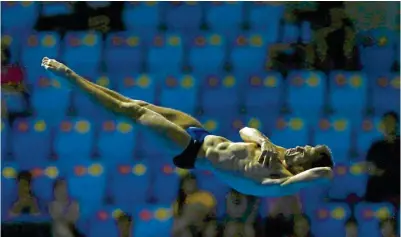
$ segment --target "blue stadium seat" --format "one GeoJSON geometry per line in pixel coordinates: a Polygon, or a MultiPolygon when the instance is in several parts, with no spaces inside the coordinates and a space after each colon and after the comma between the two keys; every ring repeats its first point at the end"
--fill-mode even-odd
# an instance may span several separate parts
{"type": "Polygon", "coordinates": [[[23,94],[21,93],[14,93],[12,92],[10,93],[6,91],[3,91],[1,94],[1,98],[3,102],[6,106],[7,108],[7,112],[10,113],[14,112],[19,113],[23,112],[27,110],[27,104],[23,94]]]}
{"type": "Polygon", "coordinates": [[[213,2],[209,2],[206,11],[205,16],[205,20],[208,26],[212,31],[221,33],[227,35],[238,32],[239,29],[241,28],[244,21],[244,8],[243,10],[244,3],[239,1],[227,2],[221,2],[215,1],[213,2]]]}
{"type": "Polygon", "coordinates": [[[64,36],[63,52],[61,56],[62,62],[67,65],[79,74],[88,75],[92,75],[96,73],[100,68],[102,60],[103,41],[100,33],[88,32],[69,32],[64,36]]]}
{"type": "Polygon", "coordinates": [[[345,162],[336,164],[334,169],[335,173],[335,177],[329,192],[329,197],[332,198],[345,200],[350,194],[354,194],[359,197],[363,197],[365,193],[366,189],[366,185],[368,176],[365,170],[363,163],[352,162],[352,163],[345,162]]]}
{"type": "Polygon", "coordinates": [[[324,118],[320,120],[318,126],[315,126],[315,131],[314,144],[323,144],[328,146],[331,150],[333,154],[333,158],[335,162],[339,162],[347,160],[351,145],[351,125],[349,120],[343,117],[339,116],[333,116],[328,118],[324,118]]]}
{"type": "Polygon", "coordinates": [[[258,72],[264,69],[267,58],[268,52],[267,53],[268,43],[266,39],[265,32],[263,35],[258,33],[250,33],[246,35],[238,35],[232,46],[231,55],[231,62],[233,69],[236,73],[236,75],[241,76],[248,75],[249,73],[253,73],[258,72]]]}
{"type": "Polygon", "coordinates": [[[45,119],[49,124],[51,126],[58,124],[65,116],[68,111],[70,104],[70,92],[69,85],[65,85],[66,81],[55,77],[50,78],[46,77],[40,77],[34,87],[31,97],[31,104],[36,116],[38,116],[45,119]]]}
{"type": "Polygon", "coordinates": [[[389,203],[375,203],[361,202],[356,205],[355,210],[355,216],[358,221],[360,227],[359,236],[373,237],[380,236],[380,231],[378,227],[379,221],[383,219],[389,218],[394,216],[396,212],[395,211],[393,206],[389,203]]]}
{"type": "MultiPolygon", "coordinates": [[[[108,110],[98,102],[86,93],[85,93],[80,90],[74,90],[72,97],[72,107],[78,116],[84,117],[90,120],[96,124],[98,124],[105,119],[109,119],[109,118],[113,117],[113,113],[108,110]]],[[[89,76],[83,76],[87,79],[97,84],[107,88],[113,88],[113,82],[112,78],[109,78],[108,75],[102,74],[97,75],[89,76]]]]}
{"type": "Polygon", "coordinates": [[[376,114],[376,115],[380,116],[386,112],[391,111],[395,111],[400,112],[400,103],[399,99],[400,93],[400,79],[398,74],[385,74],[382,76],[380,76],[374,79],[372,85],[373,89],[372,98],[372,105],[376,114]]]}
{"type": "Polygon", "coordinates": [[[276,72],[263,72],[259,73],[252,74],[247,78],[246,85],[246,90],[242,90],[242,93],[244,93],[244,101],[247,113],[252,115],[261,111],[269,110],[269,113],[273,113],[281,108],[283,99],[283,92],[284,86],[282,77],[280,73],[276,72]]]}
{"type": "Polygon", "coordinates": [[[317,117],[321,114],[323,107],[326,103],[326,81],[327,81],[323,72],[315,71],[308,71],[293,71],[289,73],[288,80],[288,105],[291,111],[295,114],[306,118],[311,121],[315,122],[317,117]],[[313,96],[313,100],[310,100],[311,96],[313,96]]]}
{"type": "Polygon", "coordinates": [[[89,223],[89,230],[88,237],[118,237],[118,229],[116,223],[116,219],[123,211],[120,207],[114,206],[103,206],[96,210],[91,216],[89,223]]]}
{"type": "Polygon", "coordinates": [[[51,149],[51,129],[44,119],[38,118],[30,118],[28,119],[20,119],[14,122],[13,126],[12,147],[12,152],[16,161],[19,165],[21,169],[30,169],[38,164],[42,164],[50,157],[51,149]]]}
{"type": "Polygon", "coordinates": [[[32,29],[38,17],[39,9],[39,3],[35,2],[1,2],[2,14],[2,29],[4,29],[23,32],[24,30],[28,30],[32,29]],[[18,17],[18,21],[15,20],[16,15],[18,17]]]}
{"type": "Polygon", "coordinates": [[[207,73],[213,73],[222,72],[223,68],[226,61],[226,50],[227,44],[226,40],[222,35],[209,33],[210,34],[205,34],[194,36],[191,41],[189,53],[189,64],[192,68],[193,73],[199,76],[203,76],[207,73]]]}
{"type": "Polygon", "coordinates": [[[198,93],[199,83],[197,78],[195,78],[191,75],[180,75],[176,77],[169,76],[165,78],[160,94],[160,105],[169,108],[173,108],[190,114],[194,114],[198,106],[198,93]]]}
{"type": "Polygon", "coordinates": [[[306,44],[311,42],[312,40],[312,34],[311,23],[307,21],[303,22],[302,21],[300,32],[301,41],[306,44]]]}
{"type": "Polygon", "coordinates": [[[54,150],[58,157],[60,163],[63,166],[68,168],[73,166],[76,162],[85,160],[89,160],[92,154],[93,150],[95,129],[94,128],[90,121],[84,119],[78,118],[73,118],[69,119],[66,119],[61,122],[59,127],[56,131],[54,142],[54,150]]]}
{"type": "Polygon", "coordinates": [[[19,55],[21,42],[21,38],[17,36],[20,35],[16,33],[11,31],[7,31],[3,29],[1,29],[1,43],[3,46],[4,47],[8,47],[8,48],[10,51],[10,57],[9,59],[10,63],[16,63],[18,60],[19,62],[19,55]]]}
{"type": "Polygon", "coordinates": [[[155,1],[141,2],[130,1],[125,3],[125,9],[123,10],[123,14],[122,18],[125,25],[128,30],[133,30],[139,33],[143,38],[148,39],[152,39],[149,37],[156,32],[161,20],[160,18],[161,14],[160,8],[161,4],[155,1]]]}
{"type": "Polygon", "coordinates": [[[133,230],[134,236],[168,236],[171,234],[171,230],[173,223],[173,212],[170,205],[161,205],[157,204],[153,205],[149,204],[150,205],[144,205],[135,209],[134,214],[134,218],[136,221],[135,226],[133,230]]]}
{"type": "Polygon", "coordinates": [[[280,21],[284,12],[284,4],[272,4],[269,2],[256,1],[254,2],[250,2],[249,16],[250,26],[252,29],[259,30],[267,31],[266,34],[267,39],[266,39],[268,43],[274,43],[278,41],[279,27],[280,21]]]}
{"type": "Polygon", "coordinates": [[[107,37],[105,43],[104,56],[107,67],[109,73],[117,74],[133,72],[136,73],[142,71],[143,66],[144,54],[144,45],[146,44],[140,36],[140,35],[129,32],[120,32],[116,33],[110,33],[107,37]]]}
{"type": "Polygon", "coordinates": [[[274,143],[286,148],[293,148],[297,146],[303,146],[307,144],[310,144],[309,139],[310,130],[309,127],[308,120],[300,117],[292,116],[288,116],[286,117],[281,117],[277,118],[276,126],[271,135],[271,139],[274,143]]]}
{"type": "Polygon", "coordinates": [[[245,124],[247,120],[245,119],[248,117],[246,117],[241,114],[232,114],[234,115],[228,118],[227,118],[226,122],[228,125],[228,129],[226,133],[221,135],[234,142],[236,142],[243,141],[239,134],[239,131],[246,126],[245,124]]]}
{"type": "Polygon", "coordinates": [[[7,121],[2,119],[1,121],[1,125],[0,129],[1,133],[1,139],[2,143],[1,148],[1,160],[3,160],[7,157],[9,149],[9,145],[10,143],[9,141],[10,127],[7,121]]]}
{"type": "MultiPolygon", "coordinates": [[[[1,166],[2,170],[2,175],[1,180],[2,184],[1,191],[3,196],[2,197],[2,205],[4,200],[4,204],[8,204],[10,205],[17,197],[17,184],[16,180],[18,173],[20,170],[19,166],[17,162],[3,161],[2,162],[1,166]]],[[[2,209],[7,209],[6,206],[3,206],[2,209]]]]}
{"type": "Polygon", "coordinates": [[[142,100],[154,104],[156,100],[156,93],[157,83],[156,78],[158,78],[153,75],[143,74],[137,74],[133,75],[129,74],[121,75],[121,77],[117,78],[117,88],[118,92],[129,98],[136,100],[142,100]]]}
{"type": "Polygon", "coordinates": [[[381,132],[381,118],[377,117],[373,118],[365,118],[359,126],[356,126],[356,145],[355,147],[357,152],[359,156],[366,157],[367,152],[371,145],[373,143],[383,138],[383,136],[381,132]]]}
{"type": "Polygon", "coordinates": [[[87,216],[95,210],[100,207],[103,202],[103,199],[106,193],[106,178],[109,171],[105,165],[99,162],[95,162],[82,158],[79,160],[75,161],[73,166],[67,167],[63,166],[59,166],[59,169],[66,174],[70,195],[76,198],[80,204],[82,216],[87,216]]]}
{"type": "Polygon", "coordinates": [[[149,187],[150,187],[151,175],[149,169],[149,165],[145,162],[130,162],[128,163],[122,163],[110,171],[111,175],[111,183],[109,187],[110,194],[113,198],[115,204],[121,207],[126,208],[130,207],[133,203],[140,204],[147,202],[149,187]],[[136,187],[134,188],[126,188],[128,187],[136,187]]]}
{"type": "Polygon", "coordinates": [[[196,30],[200,27],[202,19],[202,3],[194,1],[189,1],[185,2],[166,2],[165,5],[166,22],[168,29],[173,30],[177,30],[187,32],[187,31],[196,30]]]}
{"type": "Polygon", "coordinates": [[[52,200],[54,196],[53,195],[53,188],[54,182],[59,176],[59,168],[57,167],[57,163],[46,162],[38,165],[32,166],[30,170],[32,174],[33,178],[32,185],[33,191],[38,198],[42,201],[48,202],[52,200]]]}
{"type": "Polygon", "coordinates": [[[22,41],[21,62],[25,67],[34,69],[35,70],[41,70],[41,64],[42,58],[46,56],[50,58],[58,58],[59,53],[61,44],[60,43],[61,40],[59,35],[55,32],[34,32],[26,36],[26,40],[22,41]]]}
{"type": "Polygon", "coordinates": [[[298,42],[299,39],[301,35],[301,30],[297,24],[296,24],[287,23],[283,25],[283,33],[282,37],[281,42],[291,44],[298,42]]]}
{"type": "Polygon", "coordinates": [[[136,140],[136,130],[131,121],[126,121],[122,119],[115,120],[104,121],[99,132],[98,136],[97,147],[99,154],[103,159],[103,163],[109,167],[113,167],[117,164],[131,161],[133,157],[135,148],[136,140]]]}
{"type": "Polygon", "coordinates": [[[201,102],[201,106],[205,114],[206,113],[219,114],[228,116],[239,111],[240,106],[239,91],[239,85],[238,80],[235,76],[231,75],[227,75],[220,77],[213,75],[209,75],[203,81],[200,98],[201,102]]]}
{"type": "Polygon", "coordinates": [[[184,56],[183,42],[180,35],[176,34],[168,34],[164,35],[159,35],[155,36],[149,49],[147,62],[148,64],[148,69],[150,73],[161,76],[172,75],[170,74],[176,75],[181,72],[183,64],[184,56]]]}
{"type": "Polygon", "coordinates": [[[45,17],[49,17],[61,15],[65,15],[72,14],[73,12],[73,8],[70,3],[64,2],[43,2],[42,4],[42,8],[41,15],[45,17]]]}
{"type": "Polygon", "coordinates": [[[356,72],[334,71],[330,73],[329,81],[330,85],[329,102],[332,108],[336,113],[341,115],[348,116],[350,120],[354,123],[359,124],[363,116],[366,111],[367,105],[367,96],[368,86],[367,79],[364,73],[356,72]]]}
{"type": "Polygon", "coordinates": [[[167,162],[167,157],[166,161],[158,159],[152,163],[151,167],[152,171],[153,182],[151,187],[152,191],[152,197],[156,198],[158,204],[171,204],[176,199],[179,187],[179,183],[180,179],[178,171],[178,167],[177,169],[172,162],[167,162]]]}
{"type": "Polygon", "coordinates": [[[346,221],[351,215],[351,211],[348,205],[344,203],[327,203],[322,205],[316,210],[312,219],[314,221],[314,225],[311,226],[313,233],[317,236],[323,236],[332,237],[345,236],[345,232],[344,225],[346,221]]]}
{"type": "Polygon", "coordinates": [[[374,44],[373,46],[364,47],[360,47],[361,62],[364,70],[370,73],[384,73],[389,72],[392,66],[394,58],[396,54],[393,47],[397,39],[395,32],[389,29],[385,28],[378,28],[367,31],[366,35],[371,38],[374,44]],[[380,61],[375,59],[380,58],[380,61]]]}

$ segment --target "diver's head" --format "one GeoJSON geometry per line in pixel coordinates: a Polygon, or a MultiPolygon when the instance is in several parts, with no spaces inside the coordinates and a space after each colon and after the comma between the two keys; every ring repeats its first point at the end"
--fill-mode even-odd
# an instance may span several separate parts
{"type": "Polygon", "coordinates": [[[332,154],[330,150],[327,146],[323,145],[319,145],[314,147],[308,145],[301,147],[300,146],[286,150],[285,157],[287,168],[291,173],[295,174],[312,168],[323,167],[328,167],[332,169],[334,165],[332,158],[332,154]]]}

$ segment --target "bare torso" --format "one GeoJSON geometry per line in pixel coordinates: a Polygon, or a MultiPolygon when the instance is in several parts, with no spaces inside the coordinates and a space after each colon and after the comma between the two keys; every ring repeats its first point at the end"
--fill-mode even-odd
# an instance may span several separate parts
{"type": "Polygon", "coordinates": [[[213,163],[213,164],[221,169],[233,171],[237,171],[247,177],[256,181],[260,181],[269,178],[274,178],[276,179],[284,177],[281,170],[286,168],[279,162],[274,166],[276,169],[262,168],[264,169],[253,170],[250,168],[250,164],[258,161],[261,154],[260,146],[254,143],[242,142],[232,142],[225,138],[219,136],[209,135],[205,137],[202,148],[198,154],[198,159],[207,159],[213,163]]]}

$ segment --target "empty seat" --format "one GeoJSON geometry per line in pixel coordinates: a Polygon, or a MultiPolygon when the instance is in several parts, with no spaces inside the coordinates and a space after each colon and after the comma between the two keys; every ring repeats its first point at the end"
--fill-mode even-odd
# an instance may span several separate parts
{"type": "Polygon", "coordinates": [[[29,34],[23,42],[22,40],[21,60],[22,64],[26,67],[30,68],[34,68],[36,70],[43,70],[40,66],[43,57],[58,58],[59,53],[61,44],[60,43],[61,40],[59,35],[55,32],[34,32],[29,34]]]}
{"type": "Polygon", "coordinates": [[[182,40],[180,35],[176,34],[170,34],[162,35],[158,34],[160,35],[155,36],[149,49],[147,61],[147,67],[149,72],[155,75],[163,76],[170,75],[175,75],[181,72],[183,64],[184,57],[184,53],[182,40]]]}
{"type": "Polygon", "coordinates": [[[366,112],[367,104],[367,96],[368,86],[366,74],[359,72],[333,71],[330,74],[329,81],[330,85],[329,102],[332,108],[337,114],[341,115],[346,116],[354,123],[358,123],[366,112]]]}
{"type": "Polygon", "coordinates": [[[70,119],[66,119],[61,122],[55,133],[54,144],[54,152],[57,154],[59,161],[64,167],[69,168],[75,165],[76,162],[84,160],[89,160],[92,154],[93,150],[95,129],[92,126],[91,122],[87,120],[79,118],[72,118],[70,119]]]}
{"type": "Polygon", "coordinates": [[[64,49],[61,55],[61,60],[72,69],[79,74],[88,75],[92,75],[98,71],[100,67],[102,60],[103,41],[100,33],[88,32],[68,32],[64,38],[63,49],[64,49]]]}
{"type": "Polygon", "coordinates": [[[276,125],[272,132],[271,139],[274,143],[286,148],[292,148],[298,146],[302,146],[305,144],[309,144],[309,133],[310,133],[308,121],[300,117],[292,116],[285,117],[281,117],[277,118],[276,125]],[[288,138],[291,137],[291,139],[288,138]]]}
{"type": "Polygon", "coordinates": [[[238,79],[233,75],[227,75],[220,77],[213,75],[208,75],[203,81],[203,83],[200,97],[201,99],[201,105],[204,113],[221,114],[228,115],[239,111],[240,105],[239,92],[239,88],[238,79]]]}
{"type": "Polygon", "coordinates": [[[108,120],[103,122],[98,135],[97,147],[99,154],[103,159],[103,162],[109,166],[109,167],[113,167],[117,164],[131,161],[133,158],[135,148],[137,132],[131,121],[126,121],[123,119],[119,119],[117,120],[108,120]]]}
{"type": "Polygon", "coordinates": [[[12,152],[21,169],[30,169],[38,164],[42,164],[49,159],[51,152],[51,128],[46,122],[46,121],[40,118],[30,118],[26,119],[20,119],[16,121],[13,125],[12,148],[12,152]]]}
{"type": "Polygon", "coordinates": [[[71,91],[67,82],[63,79],[56,78],[52,77],[52,78],[41,76],[35,84],[32,91],[31,100],[31,104],[33,108],[36,115],[47,120],[50,126],[56,125],[64,118],[68,111],[70,104],[71,95],[71,91]]]}
{"type": "Polygon", "coordinates": [[[243,10],[244,3],[239,1],[231,2],[219,2],[211,2],[207,3],[205,15],[205,20],[209,28],[213,31],[221,33],[228,35],[235,33],[241,28],[244,21],[244,8],[243,10]]]}
{"type": "Polygon", "coordinates": [[[380,116],[389,111],[395,111],[400,112],[400,103],[399,99],[400,93],[400,79],[398,74],[387,74],[382,74],[382,76],[378,76],[373,79],[372,87],[373,91],[372,96],[372,105],[376,115],[380,116]]]}
{"type": "Polygon", "coordinates": [[[144,45],[146,44],[140,36],[140,35],[130,32],[119,32],[115,33],[110,33],[107,37],[105,43],[104,56],[106,65],[107,65],[108,72],[116,74],[126,73],[130,72],[137,73],[143,71],[143,63],[145,50],[144,45]]]}
{"type": "Polygon", "coordinates": [[[309,120],[313,120],[320,115],[326,102],[326,78],[323,72],[315,71],[294,71],[290,72],[287,82],[288,82],[288,100],[287,102],[290,110],[294,114],[305,117],[309,120]],[[313,100],[309,99],[313,95],[313,100]]]}
{"type": "Polygon", "coordinates": [[[264,69],[268,58],[268,47],[269,43],[266,38],[265,33],[256,32],[252,33],[244,34],[237,35],[236,39],[233,42],[231,52],[230,59],[229,59],[233,68],[232,68],[238,76],[244,76],[249,74],[247,73],[253,73],[258,72],[264,69]]]}
{"type": "Polygon", "coordinates": [[[211,33],[206,34],[202,34],[192,37],[190,44],[189,54],[188,58],[193,73],[199,76],[203,76],[207,73],[217,73],[222,71],[224,66],[226,62],[226,51],[227,43],[225,38],[223,35],[211,33]]]}
{"type": "Polygon", "coordinates": [[[58,166],[57,168],[57,163],[49,162],[45,162],[41,163],[37,162],[36,165],[33,165],[30,170],[32,174],[33,178],[32,185],[33,191],[38,198],[42,201],[46,201],[47,202],[51,201],[54,197],[53,192],[54,181],[59,177],[60,173],[58,166]]]}
{"type": "Polygon", "coordinates": [[[128,30],[135,30],[136,32],[140,32],[141,36],[147,39],[151,39],[150,36],[155,33],[160,23],[160,19],[161,13],[160,8],[161,4],[155,1],[149,2],[151,1],[145,2],[136,2],[132,1],[130,2],[126,2],[122,18],[124,23],[128,30]]]}
{"type": "Polygon", "coordinates": [[[199,81],[191,75],[178,75],[177,77],[169,76],[164,79],[162,86],[160,98],[160,105],[169,108],[173,108],[190,114],[194,114],[198,106],[199,90],[199,81]],[[185,98],[185,100],[182,99],[185,98]]]}
{"type": "Polygon", "coordinates": [[[344,203],[325,203],[320,205],[315,212],[312,218],[313,221],[315,221],[316,225],[312,225],[312,231],[318,236],[326,236],[330,237],[345,236],[345,229],[344,227],[347,220],[351,215],[351,211],[348,205],[344,203]]]}
{"type": "Polygon", "coordinates": [[[35,2],[1,2],[2,12],[2,28],[14,31],[18,31],[22,33],[26,30],[32,29],[37,20],[39,11],[39,3],[35,2]],[[16,15],[18,17],[18,21],[15,20],[16,15]]]}
{"type": "Polygon", "coordinates": [[[177,30],[186,32],[196,30],[200,27],[202,19],[202,3],[194,1],[189,2],[166,2],[165,5],[166,23],[168,28],[172,30],[177,30]]]}
{"type": "Polygon", "coordinates": [[[128,208],[134,204],[132,203],[140,204],[145,203],[148,198],[148,193],[150,185],[150,177],[151,177],[148,165],[146,162],[130,162],[128,163],[121,163],[112,169],[110,171],[111,178],[110,183],[109,190],[110,194],[113,199],[115,204],[123,208],[128,208]],[[128,187],[136,187],[134,188],[126,188],[128,187]]]}
{"type": "Polygon", "coordinates": [[[171,229],[173,225],[173,217],[172,212],[171,205],[150,204],[146,205],[143,205],[135,209],[134,214],[134,218],[136,221],[135,227],[133,231],[134,236],[169,236],[171,233],[171,229]]]}
{"type": "Polygon", "coordinates": [[[143,74],[122,74],[116,78],[118,92],[131,99],[138,100],[142,100],[151,103],[155,103],[156,99],[156,93],[157,83],[156,78],[159,78],[153,75],[143,74]]]}
{"type": "Polygon", "coordinates": [[[333,158],[335,162],[337,161],[339,162],[347,160],[350,150],[351,144],[351,125],[348,119],[344,117],[338,116],[332,116],[330,117],[321,119],[318,123],[318,125],[313,127],[315,131],[314,138],[314,144],[318,144],[327,145],[331,150],[333,154],[333,158]]]}
{"type": "Polygon", "coordinates": [[[361,202],[356,205],[355,210],[355,216],[358,221],[360,228],[359,234],[362,236],[371,237],[376,236],[380,236],[380,230],[378,227],[380,220],[394,217],[396,212],[391,204],[386,202],[380,203],[375,203],[361,202]]]}
{"type": "Polygon", "coordinates": [[[156,198],[158,204],[171,204],[176,198],[178,193],[179,185],[180,178],[176,168],[172,162],[167,162],[169,158],[167,156],[165,160],[157,159],[157,161],[152,162],[152,174],[153,178],[152,191],[152,197],[156,198]]]}
{"type": "Polygon", "coordinates": [[[249,21],[251,29],[267,31],[266,33],[267,41],[271,43],[275,43],[278,39],[280,21],[284,12],[284,4],[280,3],[276,3],[274,4],[270,2],[265,2],[259,1],[261,2],[250,2],[249,11],[249,21]]]}
{"type": "Polygon", "coordinates": [[[373,143],[383,138],[382,132],[381,129],[381,118],[377,117],[366,117],[362,122],[362,123],[356,126],[357,131],[356,136],[356,144],[355,148],[358,155],[362,157],[366,157],[368,150],[373,143]]]}

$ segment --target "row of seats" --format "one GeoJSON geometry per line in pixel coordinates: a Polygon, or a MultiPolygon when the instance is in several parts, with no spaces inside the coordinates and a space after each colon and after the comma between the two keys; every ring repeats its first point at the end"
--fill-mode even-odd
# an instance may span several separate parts
{"type": "MultiPolygon", "coordinates": [[[[206,72],[218,72],[224,69],[228,61],[237,73],[253,73],[264,69],[267,61],[270,42],[268,33],[255,32],[239,33],[231,37],[225,37],[219,34],[211,33],[199,33],[192,35],[183,35],[175,33],[156,33],[147,39],[141,34],[128,32],[110,33],[103,42],[101,33],[85,32],[68,32],[63,40],[56,32],[41,32],[28,34],[21,38],[20,33],[15,34],[4,32],[1,39],[5,45],[9,45],[11,52],[11,62],[21,62],[32,74],[43,56],[58,58],[69,65],[86,73],[92,73],[97,70],[105,63],[109,72],[117,73],[122,70],[136,72],[145,70],[163,75],[181,72],[184,66],[190,65],[194,73],[202,75],[206,72]]],[[[376,47],[361,47],[362,63],[369,72],[389,72],[393,63],[398,57],[393,46],[381,45],[376,47]],[[381,58],[381,61],[372,61],[372,58],[381,58]]],[[[388,39],[386,43],[395,42],[388,39]]],[[[296,39],[297,35],[292,37],[296,39]]]]}
{"type": "MultiPolygon", "coordinates": [[[[77,159],[90,158],[95,154],[104,157],[120,157],[121,161],[130,161],[134,155],[148,155],[163,154],[166,150],[165,144],[154,135],[128,121],[122,120],[106,120],[98,126],[85,119],[75,118],[66,119],[53,129],[52,125],[40,118],[17,120],[12,129],[3,123],[2,128],[3,145],[2,150],[4,155],[10,150],[14,158],[23,164],[32,164],[33,160],[25,159],[32,155],[36,157],[35,161],[48,159],[53,151],[61,160],[68,159],[72,163],[77,159]],[[75,156],[78,158],[72,160],[69,156],[75,156]],[[21,150],[21,146],[27,148],[21,150]]],[[[371,143],[382,138],[382,126],[379,119],[367,119],[357,127],[352,128],[348,120],[341,117],[335,117],[323,119],[315,126],[308,125],[308,121],[298,117],[277,118],[275,126],[268,128],[260,117],[238,117],[227,118],[205,117],[201,119],[206,129],[217,135],[225,136],[234,141],[240,141],[239,130],[245,126],[254,127],[267,134],[276,143],[286,147],[293,147],[304,144],[326,144],[333,150],[335,161],[347,161],[351,151],[360,156],[362,160],[371,143]]]]}
{"type": "MultiPolygon", "coordinates": [[[[294,71],[289,73],[286,82],[278,72],[270,72],[256,73],[246,77],[239,75],[228,75],[222,74],[200,77],[193,75],[187,75],[160,77],[146,74],[127,74],[121,75],[109,74],[88,76],[89,79],[100,85],[114,89],[128,97],[178,109],[193,115],[200,108],[204,114],[211,114],[219,116],[223,114],[236,114],[242,109],[246,110],[248,114],[262,114],[260,110],[268,110],[267,115],[285,106],[293,113],[306,118],[311,119],[319,117],[328,105],[335,113],[346,116],[354,122],[359,123],[366,114],[366,110],[373,108],[376,115],[381,115],[389,110],[399,111],[399,75],[389,74],[371,78],[362,73],[355,72],[335,71],[328,76],[318,71],[294,71]],[[310,100],[310,95],[314,95],[314,100],[310,100]]],[[[34,85],[32,91],[32,105],[35,112],[38,116],[44,116],[50,113],[54,116],[64,116],[69,109],[74,108],[78,115],[91,118],[98,117],[105,117],[106,113],[85,95],[76,89],[72,94],[70,84],[65,80],[49,75],[42,69],[38,77],[27,76],[28,81],[34,85]]],[[[26,105],[21,95],[4,93],[3,98],[6,102],[10,111],[19,111],[24,110],[26,105]]],[[[272,115],[270,120],[276,116],[272,115]]]]}
{"type": "MultiPolygon", "coordinates": [[[[92,161],[83,157],[79,159],[72,157],[74,163],[70,163],[64,160],[48,161],[35,160],[35,164],[31,165],[29,169],[20,162],[3,161],[2,171],[3,193],[9,195],[6,199],[12,201],[12,195],[15,190],[15,177],[19,169],[30,170],[34,178],[34,190],[41,199],[48,200],[52,197],[52,185],[54,180],[59,177],[68,177],[73,195],[85,200],[103,201],[102,197],[109,196],[117,203],[121,205],[126,205],[130,203],[143,203],[154,197],[160,203],[169,203],[176,197],[179,181],[179,175],[184,174],[188,171],[175,168],[168,156],[152,156],[139,161],[122,161],[115,157],[107,157],[102,161],[92,161]],[[85,187],[92,192],[84,192],[85,187]],[[125,187],[136,187],[129,190],[125,187]]],[[[368,175],[363,162],[344,162],[336,164],[334,181],[327,194],[332,198],[344,200],[351,194],[364,197],[368,175]]],[[[215,178],[210,172],[202,171],[195,171],[200,187],[213,193],[218,200],[224,198],[228,187],[215,178]]],[[[313,202],[318,201],[315,197],[308,206],[313,205],[313,202]]],[[[25,158],[32,160],[32,156],[25,158]]]]}

